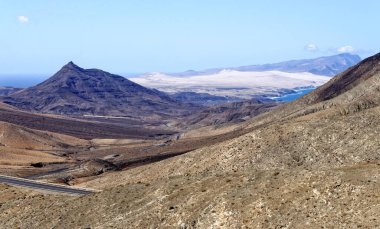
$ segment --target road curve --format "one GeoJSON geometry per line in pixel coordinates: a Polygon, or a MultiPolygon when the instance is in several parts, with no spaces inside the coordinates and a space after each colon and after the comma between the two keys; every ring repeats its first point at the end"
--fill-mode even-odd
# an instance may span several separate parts
{"type": "Polygon", "coordinates": [[[61,185],[47,183],[21,178],[8,176],[0,175],[0,183],[8,184],[9,185],[13,186],[17,186],[29,188],[42,191],[46,191],[56,193],[70,195],[86,195],[91,194],[97,192],[96,190],[93,190],[78,188],[69,187],[61,185]]]}

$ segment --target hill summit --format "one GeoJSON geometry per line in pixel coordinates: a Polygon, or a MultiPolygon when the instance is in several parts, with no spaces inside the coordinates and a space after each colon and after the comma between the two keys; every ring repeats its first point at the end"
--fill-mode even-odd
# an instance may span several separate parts
{"type": "Polygon", "coordinates": [[[12,94],[6,98],[4,102],[17,107],[21,109],[45,113],[49,113],[71,115],[99,115],[110,116],[143,117],[153,115],[157,115],[163,117],[174,115],[183,114],[190,110],[188,105],[184,105],[172,99],[164,93],[159,91],[146,88],[127,79],[121,76],[116,75],[97,69],[84,69],[76,65],[72,61],[65,65],[55,74],[47,80],[33,87],[28,88],[12,94]]]}

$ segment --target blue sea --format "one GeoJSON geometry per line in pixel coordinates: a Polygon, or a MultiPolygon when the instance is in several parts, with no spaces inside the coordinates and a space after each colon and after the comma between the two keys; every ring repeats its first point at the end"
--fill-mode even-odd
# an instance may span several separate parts
{"type": "Polygon", "coordinates": [[[0,86],[7,86],[11,87],[24,88],[36,85],[36,84],[40,83],[48,78],[48,75],[0,75],[0,86]]]}
{"type": "Polygon", "coordinates": [[[295,91],[297,92],[293,93],[287,94],[283,96],[274,98],[273,99],[277,101],[288,102],[292,101],[312,91],[316,89],[314,88],[307,88],[305,89],[300,89],[295,91]]]}
{"type": "MultiPolygon", "coordinates": [[[[0,74],[0,86],[6,86],[20,88],[25,88],[29,87],[34,86],[44,81],[54,74],[37,74],[39,75],[33,74],[29,75],[25,74],[0,74]]],[[[132,76],[136,76],[138,73],[127,73],[125,74],[120,74],[123,76],[128,77],[132,76]]]]}

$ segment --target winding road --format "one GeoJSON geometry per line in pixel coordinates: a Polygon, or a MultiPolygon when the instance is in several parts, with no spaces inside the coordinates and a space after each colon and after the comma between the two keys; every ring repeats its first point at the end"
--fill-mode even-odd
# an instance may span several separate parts
{"type": "Polygon", "coordinates": [[[0,175],[0,183],[3,183],[8,185],[15,186],[24,187],[36,190],[44,191],[62,194],[71,195],[86,195],[91,194],[97,192],[96,190],[92,190],[81,188],[68,187],[66,186],[54,184],[47,183],[38,181],[21,178],[8,176],[0,175]]]}

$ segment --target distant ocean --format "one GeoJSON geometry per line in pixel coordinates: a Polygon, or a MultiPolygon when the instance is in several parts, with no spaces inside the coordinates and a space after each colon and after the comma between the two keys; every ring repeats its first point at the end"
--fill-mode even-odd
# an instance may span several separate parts
{"type": "Polygon", "coordinates": [[[6,86],[13,87],[24,88],[36,85],[42,82],[48,78],[50,76],[46,75],[0,75],[0,86],[6,86]]]}
{"type": "MultiPolygon", "coordinates": [[[[53,74],[47,75],[49,74],[32,75],[28,75],[16,74],[12,75],[0,74],[0,86],[5,86],[22,88],[26,88],[32,86],[34,86],[44,81],[49,78],[53,74]]],[[[140,73],[126,73],[122,74],[118,74],[125,77],[127,77],[126,78],[139,75],[143,75],[140,73]]]]}

